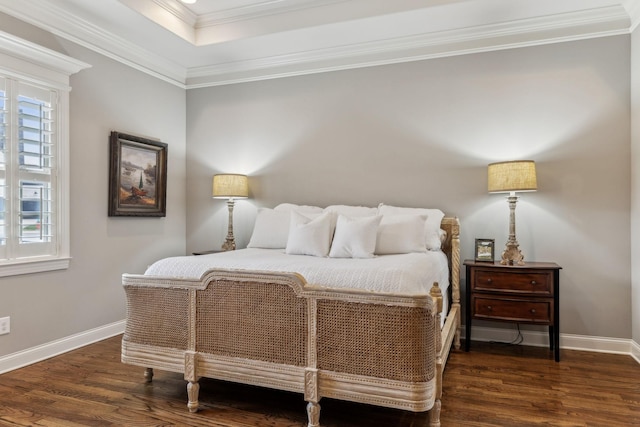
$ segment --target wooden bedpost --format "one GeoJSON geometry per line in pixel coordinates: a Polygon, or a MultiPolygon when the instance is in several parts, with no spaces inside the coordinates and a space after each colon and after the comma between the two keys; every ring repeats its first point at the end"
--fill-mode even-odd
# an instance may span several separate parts
{"type": "Polygon", "coordinates": [[[151,368],[145,368],[144,376],[146,384],[147,383],[151,383],[152,382],[153,374],[154,376],[153,369],[151,368]]]}
{"type": "MultiPolygon", "coordinates": [[[[452,224],[451,229],[452,238],[451,239],[452,266],[451,271],[451,280],[454,285],[452,291],[452,306],[456,307],[457,310],[461,311],[460,298],[460,270],[461,266],[460,253],[460,225],[459,221],[456,217],[452,224]]],[[[456,350],[460,350],[461,326],[460,315],[456,316],[457,321],[455,326],[454,347],[456,350]]]]}
{"type": "Polygon", "coordinates": [[[441,319],[443,303],[442,292],[437,282],[434,283],[430,291],[430,295],[434,302],[436,311],[435,316],[436,320],[435,324],[436,346],[436,370],[435,374],[436,384],[435,399],[434,404],[429,413],[429,427],[440,427],[440,418],[442,391],[443,367],[443,359],[441,355],[442,351],[442,342],[440,330],[441,319]]]}
{"type": "Polygon", "coordinates": [[[320,427],[319,421],[320,415],[320,405],[316,402],[309,402],[307,406],[308,420],[308,427],[320,427]]]}
{"type": "Polygon", "coordinates": [[[453,346],[456,350],[460,349],[461,328],[460,315],[461,308],[460,301],[460,270],[461,266],[460,253],[460,223],[458,218],[454,217],[445,217],[442,222],[441,227],[447,232],[446,240],[441,247],[446,254],[449,261],[451,292],[451,301],[450,312],[454,312],[455,323],[454,328],[454,333],[453,346]]]}
{"type": "Polygon", "coordinates": [[[199,403],[198,399],[200,384],[196,381],[189,381],[187,385],[188,403],[187,405],[189,412],[193,413],[198,411],[199,403]]]}
{"type": "Polygon", "coordinates": [[[438,318],[437,324],[440,325],[440,319],[442,311],[443,303],[442,291],[441,290],[438,283],[434,282],[432,287],[430,290],[430,295],[435,303],[436,309],[436,315],[438,318]]]}
{"type": "Polygon", "coordinates": [[[189,411],[193,413],[198,411],[199,403],[198,399],[200,386],[199,383],[199,377],[196,372],[197,360],[197,353],[193,351],[188,351],[184,353],[185,361],[185,373],[184,371],[185,378],[188,382],[187,386],[188,402],[187,406],[189,411]]]}

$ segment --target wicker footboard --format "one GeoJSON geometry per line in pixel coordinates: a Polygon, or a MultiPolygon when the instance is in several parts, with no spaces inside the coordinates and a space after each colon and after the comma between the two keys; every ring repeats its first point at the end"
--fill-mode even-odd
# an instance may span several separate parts
{"type": "Polygon", "coordinates": [[[145,276],[125,275],[123,281],[127,299],[127,321],[122,346],[122,362],[141,366],[184,373],[188,386],[190,411],[198,409],[198,379],[203,376],[303,393],[308,402],[309,426],[319,425],[319,401],[323,396],[420,412],[433,408],[437,397],[438,357],[441,343],[437,307],[434,298],[375,295],[369,293],[329,291],[310,287],[298,275],[255,272],[212,271],[201,281],[156,278],[145,276]]]}
{"type": "Polygon", "coordinates": [[[444,327],[440,330],[441,294],[436,283],[429,296],[413,297],[329,290],[307,286],[303,278],[295,274],[211,270],[200,280],[176,279],[124,274],[123,279],[127,300],[127,322],[122,344],[122,362],[146,367],[145,378],[151,382],[154,368],[183,373],[187,384],[190,412],[198,409],[198,378],[207,377],[303,393],[306,401],[310,427],[319,426],[320,398],[328,397],[418,412],[430,411],[430,426],[439,427],[443,370],[451,347],[460,348],[459,223],[457,218],[444,217],[441,226],[448,236],[442,247],[449,261],[451,302],[444,327]]]}

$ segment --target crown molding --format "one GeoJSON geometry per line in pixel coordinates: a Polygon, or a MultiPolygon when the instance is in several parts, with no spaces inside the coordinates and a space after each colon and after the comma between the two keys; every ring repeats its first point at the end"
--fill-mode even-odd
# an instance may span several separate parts
{"type": "Polygon", "coordinates": [[[0,2],[0,11],[8,14],[89,49],[164,81],[185,88],[186,68],[182,67],[148,51],[114,33],[109,32],[65,10],[61,7],[45,0],[31,0],[27,2],[0,2]]]}
{"type": "MultiPolygon", "coordinates": [[[[485,25],[376,41],[233,62],[214,64],[208,66],[188,68],[144,49],[125,39],[76,16],[53,2],[45,0],[32,0],[18,3],[11,0],[0,0],[0,10],[17,18],[167,82],[188,89],[253,81],[421,60],[570,41],[630,33],[632,23],[640,21],[640,6],[636,0],[625,0],[624,4],[489,25],[485,25]]],[[[152,0],[179,11],[183,7],[175,4],[175,0],[152,0]]],[[[288,5],[300,7],[309,0],[292,1],[288,5]]],[[[236,15],[235,19],[255,15],[236,15]]],[[[325,0],[329,2],[339,2],[345,0],[325,0]]],[[[119,0],[125,2],[138,0],[119,0]]]]}
{"type": "Polygon", "coordinates": [[[6,32],[0,31],[0,52],[32,63],[45,65],[49,70],[69,76],[92,66],[84,62],[49,49],[43,47],[39,45],[22,39],[6,32]]]}
{"type": "MultiPolygon", "coordinates": [[[[4,75],[17,78],[36,84],[44,84],[58,89],[67,92],[71,89],[69,85],[69,76],[92,66],[83,62],[7,33],[0,31],[0,61],[2,65],[4,75]]],[[[14,268],[9,268],[8,274],[23,274],[19,272],[40,271],[64,268],[68,267],[68,260],[55,259],[53,263],[49,260],[42,262],[20,264],[14,268]]]]}
{"type": "Polygon", "coordinates": [[[590,10],[460,29],[336,47],[257,59],[188,69],[186,87],[189,89],[324,72],[390,64],[539,45],[615,35],[629,34],[629,17],[622,7],[611,6],[590,10]]]}
{"type": "Polygon", "coordinates": [[[117,0],[121,3],[144,16],[157,24],[190,43],[195,46],[197,39],[197,33],[195,29],[197,21],[197,15],[192,12],[181,3],[175,0],[117,0]]]}
{"type": "MultiPolygon", "coordinates": [[[[175,0],[150,0],[159,6],[163,9],[170,13],[175,17],[183,22],[190,27],[195,28],[199,16],[192,12],[180,2],[175,0]]],[[[118,0],[121,2],[126,4],[132,0],[118,0]]]]}
{"type": "Polygon", "coordinates": [[[285,14],[306,9],[320,7],[336,3],[344,2],[347,0],[269,0],[201,15],[197,15],[177,0],[118,0],[119,2],[141,14],[147,18],[195,46],[199,46],[216,43],[219,39],[218,33],[219,27],[243,21],[256,20],[268,16],[285,14]]]}
{"type": "Polygon", "coordinates": [[[263,2],[207,14],[198,16],[195,28],[199,29],[218,26],[245,20],[250,20],[276,14],[284,14],[296,11],[323,6],[346,1],[347,0],[272,0],[263,2]]]}
{"type": "Polygon", "coordinates": [[[631,22],[630,27],[630,34],[634,31],[640,23],[640,2],[637,0],[623,0],[622,3],[630,17],[631,22]]]}

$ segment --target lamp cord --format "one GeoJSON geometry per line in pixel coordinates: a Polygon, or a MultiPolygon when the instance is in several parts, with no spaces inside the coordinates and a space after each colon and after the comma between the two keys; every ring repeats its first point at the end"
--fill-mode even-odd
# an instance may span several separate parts
{"type": "Polygon", "coordinates": [[[522,344],[524,340],[522,333],[520,329],[520,323],[516,324],[517,328],[517,335],[512,341],[508,342],[494,341],[490,341],[491,344],[498,344],[510,346],[514,346],[522,344]]]}

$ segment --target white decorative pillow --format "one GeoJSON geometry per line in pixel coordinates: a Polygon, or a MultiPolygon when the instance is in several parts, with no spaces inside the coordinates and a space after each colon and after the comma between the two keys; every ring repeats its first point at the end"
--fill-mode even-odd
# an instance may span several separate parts
{"type": "Polygon", "coordinates": [[[313,213],[318,214],[323,214],[323,209],[317,206],[299,205],[288,203],[281,203],[273,209],[279,211],[284,211],[288,212],[295,211],[305,214],[313,213]]]}
{"type": "Polygon", "coordinates": [[[375,216],[378,212],[378,208],[369,207],[361,206],[339,205],[332,205],[324,208],[324,212],[333,212],[339,215],[344,215],[350,217],[354,217],[375,216]]]}
{"type": "Polygon", "coordinates": [[[389,215],[383,216],[378,228],[377,237],[375,248],[375,254],[381,255],[388,254],[397,254],[417,252],[426,252],[424,237],[425,224],[427,219],[427,215],[412,215],[389,215]]]}
{"type": "Polygon", "coordinates": [[[380,216],[349,217],[344,215],[339,215],[337,220],[334,237],[331,246],[329,257],[336,258],[373,258],[376,246],[377,231],[382,217],[380,216]]]}
{"type": "Polygon", "coordinates": [[[290,212],[286,211],[276,211],[272,209],[264,208],[259,208],[252,235],[248,245],[249,248],[284,249],[287,243],[290,225],[290,212]]]}
{"type": "Polygon", "coordinates": [[[425,232],[424,236],[426,248],[429,250],[439,250],[441,247],[441,243],[440,232],[441,222],[444,217],[444,212],[438,209],[414,208],[398,207],[386,205],[381,203],[378,208],[378,213],[384,216],[389,215],[418,214],[419,215],[427,215],[427,219],[425,225],[425,232]]]}
{"type": "Polygon", "coordinates": [[[330,250],[332,234],[332,221],[333,213],[327,212],[312,219],[296,211],[291,211],[291,216],[289,232],[286,248],[286,254],[308,255],[322,257],[326,257],[330,250]]]}

